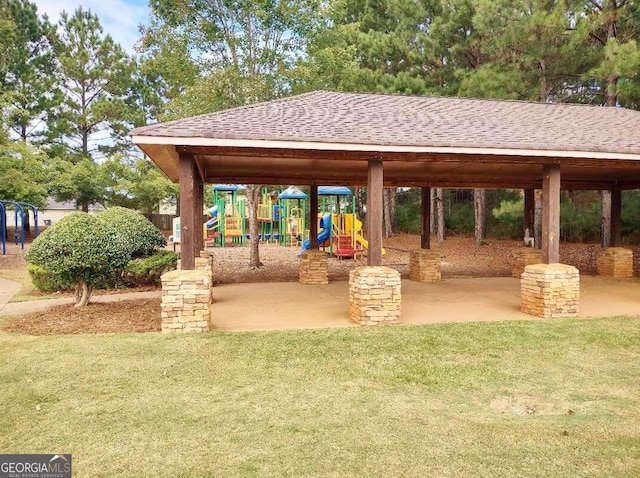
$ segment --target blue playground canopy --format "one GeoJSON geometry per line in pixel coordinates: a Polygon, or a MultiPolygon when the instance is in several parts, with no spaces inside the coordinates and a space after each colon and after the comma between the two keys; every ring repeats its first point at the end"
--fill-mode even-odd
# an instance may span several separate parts
{"type": "Polygon", "coordinates": [[[348,196],[352,195],[352,191],[349,188],[341,186],[319,186],[318,189],[318,195],[327,195],[342,196],[340,195],[348,196]]]}
{"type": "Polygon", "coordinates": [[[278,195],[278,199],[306,199],[307,195],[298,188],[292,185],[278,195]]]}
{"type": "Polygon", "coordinates": [[[240,187],[240,186],[232,184],[219,184],[212,186],[213,191],[234,192],[241,188],[240,187]]]}

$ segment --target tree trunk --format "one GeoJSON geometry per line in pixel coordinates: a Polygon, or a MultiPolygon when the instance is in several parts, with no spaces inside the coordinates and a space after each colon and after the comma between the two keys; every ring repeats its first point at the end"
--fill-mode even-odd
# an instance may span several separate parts
{"type": "Polygon", "coordinates": [[[481,245],[485,243],[486,227],[486,193],[485,189],[474,189],[474,206],[475,228],[475,241],[476,245],[481,245]]]}
{"type": "Polygon", "coordinates": [[[249,266],[252,268],[258,268],[263,266],[259,258],[259,223],[257,213],[260,197],[261,185],[247,185],[247,203],[249,211],[249,227],[250,239],[249,243],[250,249],[249,266]]]}
{"type": "Polygon", "coordinates": [[[89,303],[94,287],[93,285],[89,285],[83,280],[76,284],[75,291],[75,307],[81,307],[85,306],[89,303]]]}
{"type": "Polygon", "coordinates": [[[395,188],[384,188],[383,199],[384,216],[385,234],[386,239],[394,235],[393,228],[393,221],[395,210],[395,198],[396,192],[395,188]]]}
{"type": "Polygon", "coordinates": [[[355,188],[356,194],[356,214],[362,221],[365,217],[365,213],[366,197],[366,188],[362,187],[355,188]]]}
{"type": "Polygon", "coordinates": [[[436,198],[437,220],[437,238],[439,242],[444,241],[445,237],[444,212],[444,207],[443,188],[436,188],[436,198]]]}
{"type": "Polygon", "coordinates": [[[89,203],[86,201],[85,201],[81,203],[81,210],[84,212],[88,213],[89,209],[89,203]]]}
{"type": "Polygon", "coordinates": [[[434,232],[435,228],[435,212],[436,194],[436,190],[435,188],[431,188],[430,199],[430,231],[434,232]]]}
{"type": "Polygon", "coordinates": [[[540,190],[535,191],[534,212],[534,228],[533,235],[535,239],[535,244],[537,248],[542,248],[542,208],[543,204],[542,199],[542,194],[540,190]]]}
{"type": "Polygon", "coordinates": [[[611,191],[604,190],[601,191],[602,207],[601,209],[602,213],[602,219],[601,242],[602,247],[605,248],[610,247],[611,243],[611,191]]]}

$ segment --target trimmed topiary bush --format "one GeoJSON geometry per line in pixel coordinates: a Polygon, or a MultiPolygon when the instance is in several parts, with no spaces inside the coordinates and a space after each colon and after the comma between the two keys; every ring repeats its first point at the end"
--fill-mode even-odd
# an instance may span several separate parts
{"type": "Polygon", "coordinates": [[[166,246],[166,240],[161,231],[157,228],[139,212],[129,209],[121,207],[113,207],[97,215],[99,219],[114,227],[123,240],[126,249],[131,259],[150,256],[159,248],[166,246]]]}
{"type": "Polygon", "coordinates": [[[47,229],[34,240],[26,256],[27,261],[40,267],[47,271],[58,280],[73,283],[76,291],[76,306],[82,306],[88,303],[95,285],[100,282],[110,280],[126,266],[130,256],[120,235],[108,222],[86,213],[78,212],[65,217],[47,229]]]}
{"type": "Polygon", "coordinates": [[[45,292],[52,292],[70,290],[74,289],[74,285],[72,282],[64,280],[41,267],[35,264],[28,264],[28,271],[33,285],[39,290],[45,292]]]}
{"type": "Polygon", "coordinates": [[[176,269],[177,265],[178,254],[170,251],[160,250],[153,255],[145,258],[135,259],[129,262],[123,272],[123,280],[128,284],[133,286],[152,285],[160,285],[161,281],[160,278],[162,274],[168,271],[176,269]]]}

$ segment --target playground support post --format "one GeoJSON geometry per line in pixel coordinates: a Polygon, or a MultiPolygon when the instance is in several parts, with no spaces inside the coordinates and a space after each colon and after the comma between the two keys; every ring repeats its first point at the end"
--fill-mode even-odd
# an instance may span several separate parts
{"type": "Polygon", "coordinates": [[[180,258],[182,270],[194,270],[195,264],[197,234],[201,234],[201,225],[199,222],[201,218],[201,213],[196,215],[196,200],[195,202],[196,176],[197,172],[194,157],[190,154],[180,152],[179,157],[180,210],[181,216],[181,246],[180,258]]]}

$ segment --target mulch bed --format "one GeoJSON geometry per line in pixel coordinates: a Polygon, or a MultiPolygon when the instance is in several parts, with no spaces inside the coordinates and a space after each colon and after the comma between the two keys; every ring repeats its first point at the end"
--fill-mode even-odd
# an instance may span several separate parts
{"type": "Polygon", "coordinates": [[[107,303],[91,303],[84,307],[78,308],[72,305],[63,305],[51,307],[47,311],[26,314],[8,319],[2,326],[3,331],[33,335],[57,335],[130,332],[157,332],[161,331],[160,306],[160,298],[153,299],[138,299],[107,303]]]}

